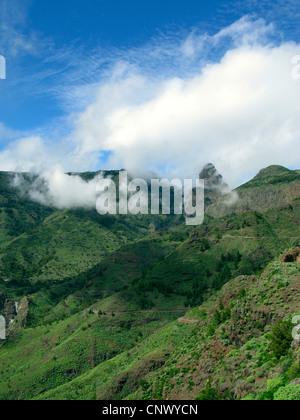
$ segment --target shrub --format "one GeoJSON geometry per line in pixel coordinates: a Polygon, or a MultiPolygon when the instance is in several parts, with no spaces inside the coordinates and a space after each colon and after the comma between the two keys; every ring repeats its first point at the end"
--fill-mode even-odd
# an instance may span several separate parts
{"type": "Polygon", "coordinates": [[[238,300],[242,300],[247,296],[247,292],[244,288],[241,290],[240,291],[237,298],[238,300]]]}
{"type": "Polygon", "coordinates": [[[289,385],[287,386],[279,389],[274,395],[274,400],[278,400],[276,401],[283,400],[300,400],[300,385],[289,385]]]}
{"type": "Polygon", "coordinates": [[[221,397],[220,397],[216,388],[212,387],[211,382],[211,380],[209,379],[206,384],[205,388],[204,388],[196,399],[197,400],[202,401],[221,400],[221,397]]]}
{"type": "Polygon", "coordinates": [[[271,343],[270,345],[270,349],[278,360],[283,356],[287,355],[290,349],[293,339],[291,331],[291,326],[290,322],[280,320],[273,328],[272,333],[270,336],[271,343]]]}
{"type": "Polygon", "coordinates": [[[256,395],[254,394],[249,394],[244,398],[243,397],[242,401],[252,400],[256,400],[256,395]]]}
{"type": "Polygon", "coordinates": [[[272,391],[276,392],[278,389],[284,385],[284,377],[280,375],[277,376],[277,377],[268,381],[267,387],[267,391],[272,391]]]}
{"type": "Polygon", "coordinates": [[[299,363],[295,363],[290,366],[287,371],[287,377],[291,380],[300,376],[300,363],[298,362],[299,363]]]}
{"type": "Polygon", "coordinates": [[[261,396],[260,394],[259,400],[274,400],[274,395],[279,389],[285,385],[285,379],[283,375],[279,375],[273,379],[269,380],[268,381],[267,385],[267,389],[261,396]]]}

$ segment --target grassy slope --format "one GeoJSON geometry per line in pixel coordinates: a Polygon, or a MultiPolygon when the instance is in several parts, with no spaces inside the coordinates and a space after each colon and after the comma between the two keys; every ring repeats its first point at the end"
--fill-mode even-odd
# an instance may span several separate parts
{"type": "MultiPolygon", "coordinates": [[[[79,398],[78,385],[99,371],[100,378],[112,384],[105,395],[101,382],[97,386],[97,397],[127,397],[138,388],[140,380],[150,371],[159,368],[173,350],[172,340],[177,347],[182,341],[182,334],[196,334],[194,325],[168,324],[183,314],[184,306],[194,306],[209,298],[211,287],[218,289],[229,280],[241,274],[251,274],[259,271],[284,250],[300,246],[300,201],[296,200],[278,210],[272,209],[263,214],[252,212],[231,215],[216,219],[207,218],[204,225],[193,229],[178,225],[180,221],[162,216],[133,218],[100,218],[93,212],[58,212],[40,215],[19,237],[5,243],[2,252],[2,271],[20,282],[0,285],[1,289],[13,299],[19,300],[24,294],[29,295],[29,311],[26,328],[0,348],[1,371],[0,398],[32,398],[37,395],[61,398],[79,398]],[[121,360],[120,376],[125,375],[115,387],[115,360],[121,360]],[[27,284],[28,276],[39,281],[33,286],[27,284]],[[97,311],[105,311],[108,315],[98,316],[97,311]],[[140,356],[137,342],[143,343],[140,356]],[[162,348],[157,343],[157,337],[162,338],[162,348]],[[144,356],[146,363],[142,370],[144,356]],[[144,373],[136,377],[136,372],[144,373]],[[174,308],[181,312],[173,313],[174,308]],[[106,363],[108,367],[104,376],[106,363]]],[[[81,398],[95,398],[95,386],[91,383],[88,391],[83,387],[81,398]]],[[[164,396],[155,392],[154,397],[164,396]]],[[[203,384],[199,382],[197,392],[203,384]]],[[[180,388],[176,382],[174,389],[180,388]]]]}
{"type": "MultiPolygon", "coordinates": [[[[300,201],[293,203],[293,210],[270,211],[262,216],[254,213],[233,216],[222,219],[209,221],[206,225],[191,231],[187,240],[182,228],[154,233],[147,238],[128,245],[112,254],[100,265],[93,268],[88,276],[88,284],[84,289],[61,301],[47,313],[39,292],[30,304],[33,309],[35,303],[44,313],[45,318],[40,318],[38,324],[49,324],[26,329],[13,341],[6,344],[0,350],[2,366],[12,366],[13,370],[7,369],[2,377],[1,393],[2,397],[21,398],[29,398],[70,381],[76,375],[80,384],[82,374],[90,376],[93,363],[101,371],[105,358],[110,359],[119,353],[127,360],[127,351],[135,348],[136,341],[153,334],[158,328],[184,314],[184,305],[186,298],[198,288],[198,283],[202,284],[201,275],[202,265],[212,273],[205,280],[214,279],[213,271],[220,260],[220,256],[237,249],[248,258],[256,258],[251,264],[257,264],[258,269],[263,262],[266,254],[267,262],[282,250],[299,244],[299,209],[300,201]],[[92,314],[78,311],[78,301],[80,297],[85,304],[90,300],[92,314]],[[147,314],[140,300],[146,296],[151,303],[147,314]],[[210,243],[209,249],[204,250],[202,240],[204,231],[210,243]],[[173,284],[172,292],[162,288],[158,284],[173,284]],[[93,312],[104,311],[109,315],[100,316],[93,312]],[[167,312],[175,308],[182,311],[177,313],[167,312]],[[27,348],[25,361],[20,357],[27,348]],[[90,362],[92,352],[95,360],[90,362]],[[159,278],[161,282],[153,282],[159,278]],[[99,301],[99,291],[102,295],[99,301]]],[[[228,262],[233,274],[239,274],[241,260],[238,265],[228,262]]],[[[59,397],[61,392],[60,388],[48,395],[59,397]]],[[[82,398],[90,398],[91,395],[82,390],[82,398]]],[[[159,366],[165,360],[162,356],[155,366],[159,366]]],[[[170,343],[167,335],[162,343],[170,343]]],[[[67,388],[69,397],[73,385],[67,388]]],[[[134,382],[136,387],[141,378],[134,382]]],[[[119,391],[112,390],[113,396],[119,391]]],[[[97,396],[101,397],[100,387],[97,396]]],[[[152,359],[151,351],[147,355],[152,359]]],[[[125,360],[122,367],[127,366],[125,360]]]]}
{"type": "Polygon", "coordinates": [[[264,214],[250,212],[240,215],[235,215],[207,221],[203,226],[198,227],[190,233],[190,237],[185,241],[162,261],[155,265],[141,280],[141,287],[150,292],[154,287],[161,291],[166,290],[170,293],[183,294],[187,299],[187,304],[196,304],[195,297],[200,299],[207,287],[220,286],[227,280],[239,274],[250,274],[261,269],[280,252],[288,248],[300,245],[300,201],[295,201],[292,209],[278,211],[272,210],[264,214]],[[237,251],[241,255],[234,261],[230,260],[229,254],[234,255],[237,251]]]}
{"type": "Polygon", "coordinates": [[[245,184],[239,187],[238,190],[242,190],[248,188],[252,188],[259,187],[268,186],[276,184],[282,184],[284,183],[289,184],[296,180],[300,180],[300,176],[298,171],[290,170],[284,167],[276,165],[274,165],[263,169],[251,180],[245,184]]]}
{"type": "Polygon", "coordinates": [[[139,381],[148,373],[159,366],[164,364],[169,355],[184,339],[191,327],[175,322],[171,322],[167,326],[158,329],[147,339],[131,350],[103,363],[89,372],[76,379],[69,384],[62,386],[55,390],[49,392],[41,397],[43,399],[66,399],[72,399],[76,398],[81,399],[97,399],[118,398],[120,393],[125,397],[128,392],[132,391],[131,383],[134,389],[139,386],[139,381]],[[125,378],[125,384],[122,385],[122,378],[125,378]]]}
{"type": "Polygon", "coordinates": [[[95,368],[70,382],[40,396],[41,399],[180,399],[195,399],[209,378],[223,399],[258,398],[271,399],[279,387],[285,386],[300,375],[300,368],[292,373],[291,366],[299,361],[299,352],[295,346],[279,362],[268,348],[270,342],[269,338],[272,327],[278,319],[287,318],[299,311],[300,277],[300,268],[298,263],[285,264],[277,261],[270,264],[260,277],[240,277],[228,283],[221,291],[210,298],[199,308],[191,310],[184,318],[192,323],[173,322],[160,329],[132,349],[104,362],[95,368]],[[230,314],[226,320],[216,323],[214,315],[221,300],[224,305],[223,313],[229,306],[230,314]]]}
{"type": "Polygon", "coordinates": [[[210,206],[207,212],[212,216],[217,217],[235,212],[239,213],[250,210],[264,212],[270,209],[275,208],[288,206],[293,200],[299,197],[300,193],[300,175],[297,171],[293,171],[280,166],[271,166],[262,170],[250,181],[235,190],[239,197],[239,200],[230,205],[224,205],[224,197],[219,198],[214,204],[210,206]]]}
{"type": "Polygon", "coordinates": [[[291,319],[292,315],[299,314],[300,278],[300,263],[285,264],[280,261],[272,262],[260,277],[239,277],[225,285],[220,293],[210,299],[197,310],[191,311],[185,318],[199,321],[194,326],[194,330],[169,358],[167,364],[158,371],[145,377],[148,383],[129,398],[157,398],[170,399],[185,398],[194,399],[205,386],[208,378],[223,399],[239,399],[247,397],[253,399],[272,399],[279,386],[284,387],[296,378],[300,378],[300,359],[299,342],[294,341],[289,351],[279,361],[270,350],[270,333],[277,320],[291,319]],[[226,316],[221,320],[216,315],[217,310],[226,316]],[[224,309],[220,310],[220,302],[222,302],[224,309]],[[229,309],[229,315],[225,313],[229,309]]]}
{"type": "Polygon", "coordinates": [[[73,293],[72,303],[74,307],[70,309],[64,300],[54,308],[50,301],[48,310],[52,312],[44,321],[52,321],[60,318],[63,314],[68,315],[83,305],[87,306],[114,293],[118,293],[127,306],[133,309],[165,309],[196,305],[203,301],[209,288],[219,288],[227,281],[240,274],[251,274],[260,270],[283,250],[300,245],[300,200],[293,203],[293,209],[271,210],[263,215],[256,213],[249,213],[208,220],[205,225],[194,229],[180,227],[165,231],[154,232],[144,238],[123,246],[103,259],[100,263],[84,274],[60,283],[50,283],[46,291],[35,295],[36,306],[41,308],[44,316],[47,312],[44,303],[38,304],[42,294],[54,295],[54,302],[58,303],[57,299],[62,299],[73,293]]]}
{"type": "Polygon", "coordinates": [[[12,188],[13,174],[0,172],[0,249],[6,246],[12,239],[16,238],[23,233],[37,226],[48,216],[53,212],[53,209],[45,207],[21,197],[16,190],[12,188]]]}
{"type": "Polygon", "coordinates": [[[105,361],[113,358],[117,355],[133,348],[140,342],[176,317],[176,314],[160,313],[153,313],[113,314],[107,311],[104,316],[97,313],[98,305],[91,311],[82,311],[56,323],[33,328],[26,328],[16,337],[1,347],[1,365],[0,393],[1,399],[29,399],[69,381],[73,378],[86,372],[105,361]]]}

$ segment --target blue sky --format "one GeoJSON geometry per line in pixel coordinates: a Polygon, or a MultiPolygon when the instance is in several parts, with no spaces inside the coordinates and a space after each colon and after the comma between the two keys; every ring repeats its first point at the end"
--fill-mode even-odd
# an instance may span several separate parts
{"type": "Polygon", "coordinates": [[[50,2],[37,0],[0,0],[0,9],[2,25],[7,25],[7,36],[23,37],[24,43],[33,44],[29,49],[19,47],[18,52],[12,52],[9,45],[0,45],[0,52],[7,60],[7,82],[1,82],[0,88],[1,100],[0,104],[1,121],[14,129],[32,129],[44,124],[52,118],[63,115],[55,95],[47,90],[65,82],[68,72],[73,73],[74,84],[78,82],[78,77],[83,84],[86,76],[74,74],[74,66],[80,66],[80,60],[83,66],[95,50],[102,50],[102,60],[111,56],[117,50],[124,50],[141,47],[155,38],[166,37],[180,37],[192,30],[211,33],[231,24],[246,14],[251,14],[276,24],[278,28],[278,38],[292,39],[299,42],[299,8],[296,1],[210,1],[190,0],[186,1],[166,0],[141,0],[135,1],[109,0],[54,0],[50,2]]]}
{"type": "MultiPolygon", "coordinates": [[[[113,0],[54,0],[50,1],[32,0],[0,0],[0,52],[7,60],[7,80],[0,80],[0,144],[3,163],[15,153],[16,142],[28,139],[26,150],[42,148],[40,155],[51,155],[51,164],[58,162],[68,170],[96,169],[107,165],[132,163],[130,157],[123,163],[120,156],[113,161],[108,158],[127,152],[132,140],[130,136],[126,145],[120,146],[120,141],[102,139],[95,148],[93,135],[81,128],[95,107],[98,113],[89,123],[89,127],[96,125],[96,121],[115,121],[117,109],[115,103],[111,106],[113,110],[108,116],[103,110],[113,96],[123,104],[123,113],[134,107],[145,107],[152,101],[160,97],[165,84],[179,80],[184,83],[201,76],[205,67],[219,63],[229,51],[236,51],[246,45],[250,47],[277,48],[283,45],[294,45],[296,53],[300,41],[299,18],[299,1],[270,1],[248,0],[244,1],[150,0],[129,1],[113,0]],[[109,148],[110,140],[113,146],[109,148]]],[[[166,168],[172,172],[177,167],[176,156],[182,153],[177,149],[169,156],[164,150],[165,159],[157,161],[149,146],[141,139],[139,145],[144,145],[149,158],[149,169],[166,168]]],[[[31,159],[26,151],[26,165],[21,162],[2,165],[2,169],[28,169],[28,160],[34,168],[34,154],[31,159]]],[[[256,170],[255,165],[243,174],[239,170],[237,178],[241,179],[256,170]]],[[[99,138],[105,135],[107,126],[96,127],[99,138]]],[[[171,143],[169,130],[165,137],[160,133],[160,142],[171,143]]],[[[203,159],[214,159],[213,153],[206,151],[203,159]]],[[[287,160],[282,163],[291,167],[298,164],[287,160]]],[[[204,147],[200,144],[198,153],[204,152],[204,147]]],[[[107,139],[117,138],[107,132],[107,139]]],[[[123,124],[131,124],[128,119],[123,124]]]]}

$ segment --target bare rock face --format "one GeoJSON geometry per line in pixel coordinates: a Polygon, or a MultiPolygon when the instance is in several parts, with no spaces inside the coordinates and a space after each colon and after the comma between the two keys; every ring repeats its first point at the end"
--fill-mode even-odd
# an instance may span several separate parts
{"type": "Polygon", "coordinates": [[[199,175],[199,179],[204,180],[205,194],[205,206],[206,210],[212,205],[217,202],[225,199],[230,200],[230,189],[227,183],[224,182],[223,177],[212,163],[207,163],[203,168],[199,175]]]}
{"type": "MultiPolygon", "coordinates": [[[[295,171],[279,166],[273,165],[263,169],[250,181],[234,190],[235,191],[226,190],[226,185],[212,164],[208,164],[200,174],[206,181],[207,188],[218,191],[223,191],[224,196],[220,196],[213,195],[207,212],[210,216],[219,217],[234,213],[242,213],[249,210],[253,211],[264,212],[274,208],[290,209],[292,202],[300,197],[300,178],[299,171],[295,171]],[[222,184],[225,188],[222,190],[222,184]]],[[[211,198],[212,191],[207,194],[211,198]]]]}
{"type": "Polygon", "coordinates": [[[292,262],[300,262],[300,250],[296,251],[292,253],[288,254],[284,257],[283,262],[287,263],[292,262]]]}
{"type": "Polygon", "coordinates": [[[208,164],[204,166],[204,167],[199,175],[199,179],[203,179],[205,182],[205,188],[207,192],[213,191],[218,192],[224,192],[224,191],[228,192],[229,188],[227,184],[224,181],[222,175],[218,172],[216,168],[212,163],[208,163],[208,164]]]}
{"type": "Polygon", "coordinates": [[[9,300],[1,291],[0,296],[0,315],[4,316],[6,323],[7,328],[6,331],[6,336],[7,338],[15,335],[19,333],[26,323],[29,309],[29,305],[28,298],[25,296],[19,303],[9,300]]]}
{"type": "Polygon", "coordinates": [[[8,323],[9,323],[17,316],[16,311],[14,302],[13,302],[6,297],[4,293],[1,292],[0,295],[0,314],[4,316],[8,323]]]}
{"type": "MultiPolygon", "coordinates": [[[[18,334],[22,329],[25,325],[27,320],[29,308],[29,304],[28,299],[26,296],[20,301],[20,303],[18,307],[18,312],[17,314],[15,310],[15,314],[7,330],[7,335],[8,337],[12,337],[18,334]]],[[[14,307],[15,309],[15,304],[14,307]]]]}
{"type": "Polygon", "coordinates": [[[11,301],[7,299],[4,304],[3,313],[7,321],[10,322],[15,319],[16,314],[14,302],[11,301]]]}

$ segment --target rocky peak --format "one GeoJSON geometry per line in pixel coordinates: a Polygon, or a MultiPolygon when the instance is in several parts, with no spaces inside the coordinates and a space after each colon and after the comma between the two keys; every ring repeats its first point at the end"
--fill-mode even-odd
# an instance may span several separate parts
{"type": "Polygon", "coordinates": [[[199,179],[204,179],[205,183],[205,189],[208,191],[219,191],[228,190],[228,186],[224,181],[222,176],[218,171],[215,166],[211,163],[207,163],[203,168],[199,175],[199,179]]]}

